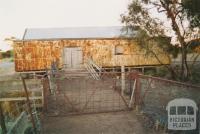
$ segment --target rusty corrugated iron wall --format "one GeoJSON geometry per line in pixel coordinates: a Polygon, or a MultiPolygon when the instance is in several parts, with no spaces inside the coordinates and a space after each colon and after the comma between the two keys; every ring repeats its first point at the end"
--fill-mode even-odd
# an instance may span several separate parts
{"type": "MultiPolygon", "coordinates": [[[[78,40],[52,40],[46,41],[42,40],[38,41],[35,40],[31,41],[14,41],[15,65],[15,70],[19,72],[22,71],[31,71],[42,70],[50,68],[52,61],[58,61],[60,69],[63,64],[62,55],[63,57],[63,47],[81,47],[83,52],[83,63],[86,58],[90,57],[99,65],[105,67],[111,67],[124,65],[125,66],[140,66],[155,65],[159,65],[160,63],[154,56],[150,55],[146,55],[144,50],[142,50],[136,41],[125,39],[82,39],[78,40]],[[124,51],[122,55],[115,55],[115,47],[119,45],[122,46],[124,51]]],[[[155,46],[155,50],[162,64],[169,64],[170,60],[169,56],[165,54],[162,50],[155,46]]]]}

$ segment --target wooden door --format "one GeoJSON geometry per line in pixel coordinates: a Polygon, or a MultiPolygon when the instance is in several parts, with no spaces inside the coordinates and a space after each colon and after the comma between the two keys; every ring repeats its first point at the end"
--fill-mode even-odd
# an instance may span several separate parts
{"type": "Polygon", "coordinates": [[[70,68],[81,68],[82,62],[82,51],[81,47],[67,47],[65,48],[64,49],[64,59],[63,57],[64,61],[65,67],[70,68]]]}

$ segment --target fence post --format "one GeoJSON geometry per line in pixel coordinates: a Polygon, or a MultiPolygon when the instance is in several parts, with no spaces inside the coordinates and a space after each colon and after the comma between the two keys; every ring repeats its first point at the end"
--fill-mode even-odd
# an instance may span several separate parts
{"type": "Polygon", "coordinates": [[[137,74],[136,83],[136,110],[139,110],[140,102],[140,97],[141,85],[139,76],[137,74]]]}
{"type": "Polygon", "coordinates": [[[121,95],[123,96],[124,95],[125,85],[125,66],[121,66],[121,95]]]}
{"type": "Polygon", "coordinates": [[[141,85],[140,81],[139,74],[138,72],[134,72],[132,75],[132,79],[135,79],[136,83],[135,90],[135,96],[134,94],[135,98],[134,96],[135,102],[135,106],[136,110],[139,110],[140,102],[140,95],[141,91],[140,93],[141,89],[141,85]]]}
{"type": "Polygon", "coordinates": [[[49,89],[50,91],[49,87],[49,83],[48,78],[44,78],[43,80],[42,78],[43,87],[43,91],[42,89],[43,95],[43,111],[46,112],[47,110],[47,97],[49,94],[49,89]]]}
{"type": "Polygon", "coordinates": [[[34,133],[37,134],[37,131],[36,126],[32,112],[31,104],[30,103],[29,96],[26,85],[25,81],[26,80],[22,77],[21,76],[23,84],[26,96],[27,101],[28,111],[30,115],[32,124],[33,125],[34,133]]]}
{"type": "Polygon", "coordinates": [[[2,134],[6,134],[7,132],[6,126],[5,123],[4,116],[1,104],[0,102],[0,123],[2,130],[2,134]]]}

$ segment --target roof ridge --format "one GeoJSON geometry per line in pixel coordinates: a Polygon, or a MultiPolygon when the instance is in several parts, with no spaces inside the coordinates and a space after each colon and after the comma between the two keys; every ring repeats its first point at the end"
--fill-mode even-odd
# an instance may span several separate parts
{"type": "MultiPolygon", "coordinates": [[[[126,32],[122,30],[126,26],[104,26],[106,27],[100,26],[102,27],[74,27],[56,28],[27,28],[24,34],[23,39],[24,40],[36,40],[47,39],[45,40],[52,39],[74,39],[99,38],[112,38],[125,37],[132,36],[132,34],[130,34],[130,31],[126,32]]],[[[132,33],[134,33],[133,31],[132,33]]]]}

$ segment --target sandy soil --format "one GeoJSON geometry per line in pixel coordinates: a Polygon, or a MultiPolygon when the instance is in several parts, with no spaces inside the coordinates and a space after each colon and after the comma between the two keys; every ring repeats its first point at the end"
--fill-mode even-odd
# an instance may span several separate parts
{"type": "Polygon", "coordinates": [[[151,134],[156,133],[143,127],[141,122],[136,118],[138,118],[135,113],[136,112],[130,111],[132,112],[128,111],[126,112],[122,112],[94,114],[82,115],[71,116],[63,117],[62,116],[58,117],[44,117],[43,124],[43,133],[46,134],[148,134],[146,133],[151,134]]]}

